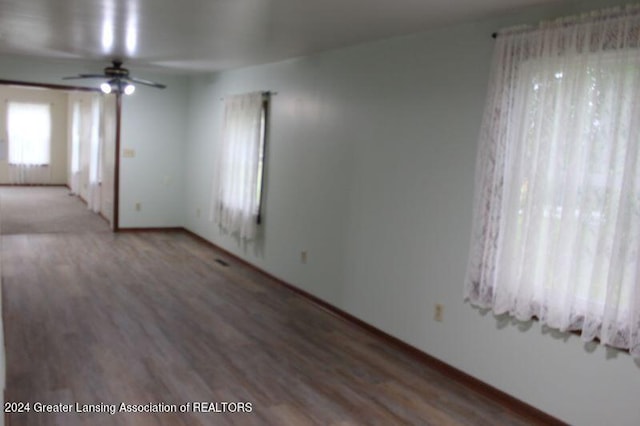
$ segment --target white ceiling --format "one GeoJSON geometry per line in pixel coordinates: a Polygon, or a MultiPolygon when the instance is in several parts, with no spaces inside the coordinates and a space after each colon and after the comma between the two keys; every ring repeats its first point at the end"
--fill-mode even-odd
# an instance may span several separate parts
{"type": "Polygon", "coordinates": [[[393,36],[412,33],[455,22],[486,17],[531,5],[562,0],[0,0],[0,54],[15,54],[42,57],[105,61],[122,57],[127,64],[157,68],[169,68],[183,71],[218,70],[274,61],[393,36]]]}

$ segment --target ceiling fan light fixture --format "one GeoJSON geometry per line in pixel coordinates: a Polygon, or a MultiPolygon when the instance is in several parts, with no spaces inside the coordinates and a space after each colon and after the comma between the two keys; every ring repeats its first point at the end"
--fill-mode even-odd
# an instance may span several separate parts
{"type": "Polygon", "coordinates": [[[103,82],[100,86],[101,91],[106,94],[108,94],[112,92],[112,88],[111,84],[107,82],[103,82]]]}
{"type": "Polygon", "coordinates": [[[134,93],[136,88],[135,87],[133,84],[127,84],[124,89],[124,94],[126,95],[130,95],[134,93]]]}

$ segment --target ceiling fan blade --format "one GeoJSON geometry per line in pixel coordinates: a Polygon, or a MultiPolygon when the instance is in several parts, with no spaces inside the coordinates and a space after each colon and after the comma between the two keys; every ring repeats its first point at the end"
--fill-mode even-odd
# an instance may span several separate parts
{"type": "Polygon", "coordinates": [[[61,78],[64,80],[81,79],[83,79],[98,78],[103,79],[107,77],[103,74],[80,74],[77,76],[70,76],[61,78]]]}
{"type": "Polygon", "coordinates": [[[122,91],[124,86],[120,86],[122,82],[126,82],[143,85],[164,90],[167,86],[163,84],[150,81],[129,76],[129,71],[125,68],[122,67],[122,62],[118,60],[112,61],[113,67],[106,67],[103,74],[81,74],[74,76],[63,77],[62,80],[85,79],[99,79],[106,80],[107,83],[113,86],[115,83],[122,91]]]}
{"type": "Polygon", "coordinates": [[[123,78],[123,80],[126,80],[131,82],[148,86],[160,89],[163,89],[167,87],[166,85],[146,80],[133,77],[126,77],[128,78],[123,78]]]}

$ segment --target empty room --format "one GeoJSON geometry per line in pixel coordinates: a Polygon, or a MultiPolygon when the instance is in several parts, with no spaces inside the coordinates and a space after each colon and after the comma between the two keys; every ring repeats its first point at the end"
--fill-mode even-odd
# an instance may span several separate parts
{"type": "Polygon", "coordinates": [[[4,401],[0,425],[490,425],[503,424],[640,425],[640,84],[640,5],[610,0],[366,0],[303,2],[292,0],[59,0],[0,0],[0,265],[2,314],[0,372],[4,401]]]}

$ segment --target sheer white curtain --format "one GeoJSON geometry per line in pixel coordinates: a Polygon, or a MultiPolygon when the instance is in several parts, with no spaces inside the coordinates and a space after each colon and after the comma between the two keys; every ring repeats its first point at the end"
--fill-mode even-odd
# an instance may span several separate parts
{"type": "Polygon", "coordinates": [[[474,304],[524,320],[536,317],[549,326],[562,330],[580,330],[584,340],[598,338],[605,344],[627,349],[636,357],[640,357],[640,7],[629,7],[625,9],[613,9],[543,24],[534,29],[516,28],[501,32],[496,42],[489,93],[479,143],[472,243],[466,283],[466,297],[474,304]]]}
{"type": "Polygon", "coordinates": [[[244,239],[254,238],[257,231],[260,206],[261,166],[264,135],[263,94],[256,92],[228,97],[225,102],[225,114],[221,147],[217,165],[217,178],[214,183],[212,209],[212,219],[223,229],[244,239]]]}
{"type": "Polygon", "coordinates": [[[77,100],[72,103],[71,141],[71,153],[70,176],[70,189],[72,194],[79,194],[80,188],[80,155],[81,123],[82,119],[81,110],[81,102],[77,100]]]}
{"type": "Polygon", "coordinates": [[[9,175],[11,183],[18,184],[45,184],[50,182],[51,113],[51,105],[47,103],[34,103],[16,102],[10,101],[7,106],[7,117],[9,156],[9,175]]]}
{"type": "Polygon", "coordinates": [[[91,130],[91,135],[89,149],[89,188],[87,201],[88,207],[91,211],[98,213],[101,207],[101,176],[102,172],[101,167],[102,163],[101,158],[101,130],[100,132],[102,109],[102,98],[97,96],[92,99],[91,130]]]}

